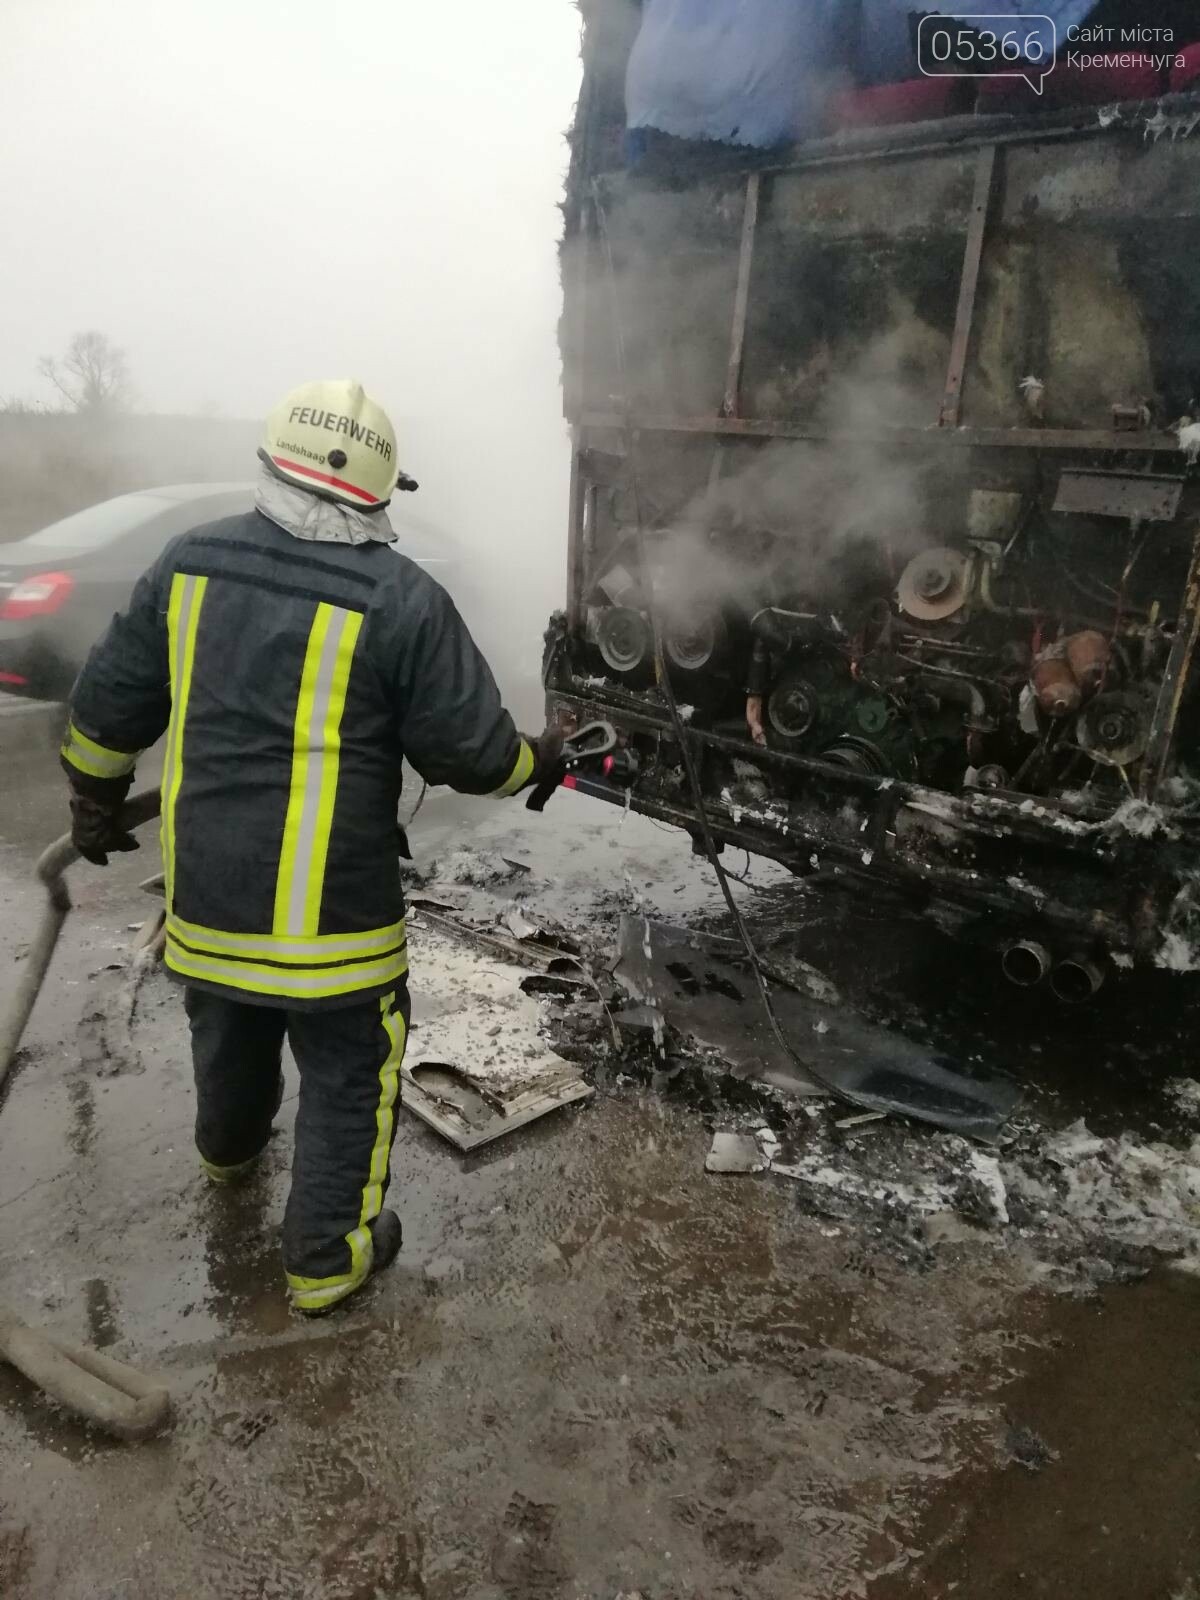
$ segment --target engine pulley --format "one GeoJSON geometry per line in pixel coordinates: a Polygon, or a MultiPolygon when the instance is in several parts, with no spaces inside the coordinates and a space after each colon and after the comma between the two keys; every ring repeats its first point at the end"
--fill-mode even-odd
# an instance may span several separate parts
{"type": "Polygon", "coordinates": [[[1147,702],[1138,695],[1126,692],[1110,691],[1096,696],[1081,713],[1076,724],[1076,737],[1080,747],[1097,762],[1115,767],[1124,767],[1143,757],[1149,744],[1150,724],[1147,702]]]}
{"type": "Polygon", "coordinates": [[[892,771],[892,765],[883,750],[871,740],[851,735],[845,735],[820,753],[820,760],[862,776],[889,776],[892,771]]]}
{"type": "Polygon", "coordinates": [[[800,739],[812,729],[820,713],[820,701],[816,688],[808,679],[797,671],[784,674],[769,695],[766,706],[768,719],[775,732],[785,739],[800,739]]]}
{"type": "Polygon", "coordinates": [[[613,607],[602,614],[596,629],[596,644],[604,661],[613,672],[626,674],[636,671],[650,658],[652,651],[652,637],[649,623],[640,612],[628,607],[613,607]]]}
{"type": "Polygon", "coordinates": [[[670,662],[681,671],[698,672],[709,666],[724,647],[726,633],[722,618],[716,613],[699,610],[684,615],[669,618],[665,629],[664,650],[670,662]]]}
{"type": "Polygon", "coordinates": [[[897,589],[897,600],[902,610],[910,617],[924,621],[946,620],[962,609],[967,599],[967,564],[965,556],[952,548],[940,547],[924,551],[910,561],[901,576],[897,589]]]}

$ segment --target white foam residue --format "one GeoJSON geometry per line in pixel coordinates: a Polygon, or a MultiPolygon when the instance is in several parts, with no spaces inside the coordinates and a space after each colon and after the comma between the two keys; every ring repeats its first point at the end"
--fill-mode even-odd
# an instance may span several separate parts
{"type": "Polygon", "coordinates": [[[1155,965],[1164,970],[1185,973],[1200,971],[1200,952],[1192,942],[1179,932],[1166,932],[1155,958],[1155,965]]]}
{"type": "Polygon", "coordinates": [[[1159,806],[1135,797],[1129,797],[1110,817],[1108,825],[1111,829],[1119,828],[1136,838],[1150,838],[1160,832],[1174,834],[1159,806]]]}
{"type": "Polygon", "coordinates": [[[1018,876],[1013,875],[1006,878],[1006,885],[1018,893],[1024,894],[1039,901],[1045,900],[1045,891],[1039,887],[1018,876]]]}
{"type": "Polygon", "coordinates": [[[1167,1081],[1164,1087],[1164,1094],[1178,1110],[1191,1119],[1200,1121],[1200,1082],[1191,1078],[1178,1077],[1167,1081]]]}
{"type": "Polygon", "coordinates": [[[1163,1143],[1141,1144],[1130,1133],[1115,1139],[1094,1136],[1081,1121],[1047,1139],[1042,1153],[1057,1175],[1050,1183],[1026,1163],[1013,1162],[1005,1168],[1009,1194],[1020,1197],[1024,1207],[1056,1215],[1059,1227],[1074,1225],[1084,1234],[1174,1256],[1191,1269],[1200,1268],[1200,1138],[1183,1151],[1163,1143]]]}
{"type": "Polygon", "coordinates": [[[573,1069],[548,1046],[541,1032],[542,1002],[522,992],[520,985],[528,970],[518,963],[486,953],[426,924],[409,931],[421,971],[421,984],[414,991],[413,1024],[408,1053],[409,1065],[435,1064],[450,1066],[490,1092],[510,1097],[573,1069]]]}
{"type": "Polygon", "coordinates": [[[969,1153],[970,1168],[991,1201],[995,1221],[1006,1225],[1010,1220],[1007,1203],[1007,1189],[998,1158],[971,1146],[969,1153]]]}
{"type": "Polygon", "coordinates": [[[869,1202],[874,1206],[882,1202],[901,1210],[921,1214],[929,1214],[950,1208],[952,1195],[949,1187],[934,1181],[924,1184],[890,1183],[885,1187],[851,1167],[834,1167],[820,1154],[800,1155],[793,1161],[772,1160],[769,1170],[774,1174],[808,1184],[826,1191],[840,1193],[848,1199],[869,1202]]]}

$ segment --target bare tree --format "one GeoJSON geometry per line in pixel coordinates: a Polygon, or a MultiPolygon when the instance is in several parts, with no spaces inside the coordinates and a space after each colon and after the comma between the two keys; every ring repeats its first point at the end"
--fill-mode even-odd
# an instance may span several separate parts
{"type": "Polygon", "coordinates": [[[32,400],[16,395],[0,396],[0,415],[44,415],[52,409],[43,401],[32,400]]]}
{"type": "Polygon", "coordinates": [[[39,364],[39,371],[53,383],[73,411],[94,415],[128,409],[133,397],[132,384],[124,351],[117,347],[103,333],[88,329],[73,336],[61,361],[46,356],[39,364]]]}

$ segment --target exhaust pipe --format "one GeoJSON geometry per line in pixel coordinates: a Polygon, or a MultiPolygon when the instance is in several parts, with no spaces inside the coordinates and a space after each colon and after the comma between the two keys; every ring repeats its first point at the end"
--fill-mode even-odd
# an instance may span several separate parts
{"type": "Polygon", "coordinates": [[[1052,960],[1050,953],[1042,944],[1026,939],[1010,946],[1002,954],[1002,970],[1009,981],[1020,987],[1033,987],[1043,980],[1051,970],[1052,960]]]}
{"type": "Polygon", "coordinates": [[[1060,963],[1054,969],[1050,977],[1051,990],[1060,1001],[1070,1004],[1080,1004],[1094,997],[1104,983],[1106,974],[1102,966],[1085,958],[1073,958],[1060,963]]]}

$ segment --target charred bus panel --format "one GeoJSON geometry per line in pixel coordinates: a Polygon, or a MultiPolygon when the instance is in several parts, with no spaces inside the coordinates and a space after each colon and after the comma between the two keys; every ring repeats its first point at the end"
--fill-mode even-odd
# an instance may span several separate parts
{"type": "MultiPolygon", "coordinates": [[[[938,123],[800,148],[790,165],[744,172],[575,173],[564,264],[566,381],[573,442],[568,611],[550,641],[546,687],[561,716],[612,719],[627,745],[628,803],[697,835],[700,824],[653,661],[653,608],[715,835],[844,886],[895,888],[949,926],[1014,951],[1011,976],[1038,975],[1039,950],[1086,988],[1097,961],[1191,965],[1197,703],[1193,671],[1200,583],[1200,428],[1192,425],[1200,356],[1200,102],[1175,99],[1031,121],[938,123]]],[[[626,803],[625,788],[596,782],[594,791],[626,803]]]]}

